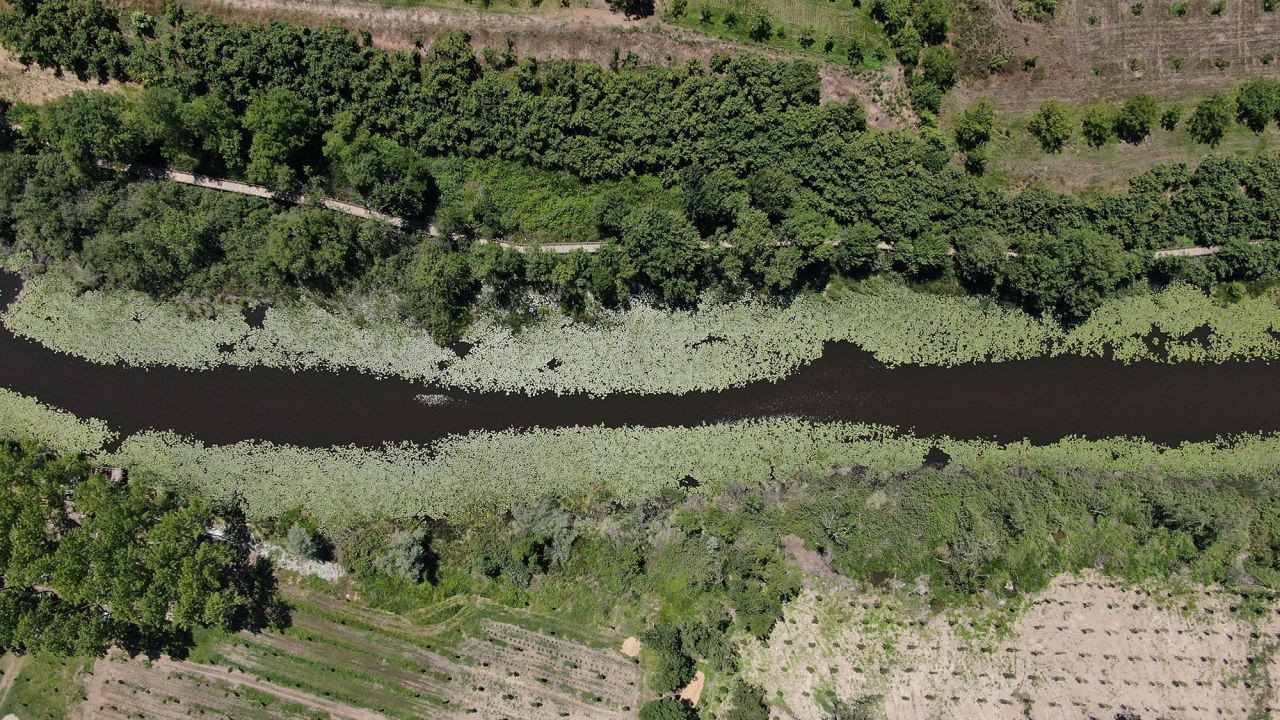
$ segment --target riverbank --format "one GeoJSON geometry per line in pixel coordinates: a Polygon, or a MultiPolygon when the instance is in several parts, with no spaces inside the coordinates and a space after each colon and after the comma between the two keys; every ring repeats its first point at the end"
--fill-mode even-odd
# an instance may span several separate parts
{"type": "Polygon", "coordinates": [[[349,298],[339,306],[324,307],[310,299],[265,311],[260,323],[252,322],[237,308],[224,308],[211,318],[192,318],[181,305],[156,301],[139,293],[98,291],[77,294],[69,277],[53,270],[36,276],[2,317],[6,328],[50,348],[98,363],[206,369],[222,366],[365,372],[473,392],[677,394],[725,390],[760,381],[779,381],[820,357],[827,342],[852,342],[887,365],[958,365],[1071,355],[1112,358],[1121,362],[1218,362],[1280,359],[1280,310],[1275,289],[1228,304],[1182,283],[1107,301],[1084,323],[1067,331],[1054,322],[980,298],[926,294],[884,277],[830,288],[823,294],[802,294],[784,306],[759,302],[705,303],[698,311],[668,311],[637,303],[630,310],[605,312],[592,324],[574,322],[549,308],[545,317],[517,332],[492,320],[479,321],[465,337],[465,353],[439,347],[428,333],[406,326],[396,315],[391,298],[349,298]]]}
{"type": "Polygon", "coordinates": [[[376,450],[353,447],[307,448],[252,440],[218,447],[162,430],[133,433],[111,452],[101,447],[112,439],[101,420],[79,418],[9,391],[0,390],[0,433],[38,441],[57,450],[84,453],[105,464],[127,466],[134,476],[166,486],[199,490],[217,498],[242,494],[255,514],[273,515],[304,504],[327,527],[348,527],[376,518],[423,516],[456,518],[548,497],[573,498],[595,495],[629,501],[651,497],[678,486],[710,498],[738,485],[780,486],[864,467],[869,474],[901,472],[920,467],[927,459],[957,469],[1055,468],[1103,474],[1153,472],[1171,476],[1221,479],[1273,477],[1280,469],[1280,435],[1245,435],[1228,440],[1162,445],[1134,438],[1066,439],[1051,444],[1009,443],[919,436],[882,426],[844,422],[822,423],[780,418],[687,427],[580,427],[469,433],[429,444],[393,443],[376,450]]]}

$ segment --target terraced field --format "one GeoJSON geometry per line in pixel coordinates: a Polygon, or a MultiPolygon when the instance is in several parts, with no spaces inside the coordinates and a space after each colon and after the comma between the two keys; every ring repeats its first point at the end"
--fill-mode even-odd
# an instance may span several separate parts
{"type": "Polygon", "coordinates": [[[295,607],[292,626],[287,632],[206,638],[188,660],[147,661],[116,656],[99,661],[87,686],[87,699],[78,712],[82,719],[233,717],[249,720],[326,717],[360,720],[379,718],[526,718],[533,720],[568,718],[632,718],[642,686],[639,665],[619,652],[565,638],[555,619],[501,609],[478,600],[459,597],[407,617],[378,612],[334,596],[292,587],[287,594],[295,607]]]}

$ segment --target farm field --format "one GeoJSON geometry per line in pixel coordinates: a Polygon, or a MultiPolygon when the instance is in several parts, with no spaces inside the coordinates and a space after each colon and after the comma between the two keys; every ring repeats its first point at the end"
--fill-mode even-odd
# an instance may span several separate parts
{"type": "Polygon", "coordinates": [[[273,718],[463,718],[629,718],[638,707],[643,679],[637,663],[620,652],[621,638],[596,637],[591,631],[558,623],[549,617],[507,610],[477,599],[458,597],[404,616],[370,610],[331,587],[318,592],[299,585],[286,585],[285,596],[293,605],[292,626],[282,633],[202,637],[187,660],[162,659],[151,661],[113,656],[97,661],[84,689],[85,701],[71,717],[122,720],[129,718],[235,717],[250,720],[273,718]],[[588,637],[596,646],[579,643],[578,637],[588,637]]]}

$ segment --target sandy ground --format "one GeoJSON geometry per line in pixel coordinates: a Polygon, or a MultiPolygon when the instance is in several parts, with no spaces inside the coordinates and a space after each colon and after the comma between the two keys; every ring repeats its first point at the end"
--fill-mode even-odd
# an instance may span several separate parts
{"type": "Polygon", "coordinates": [[[706,682],[706,677],[703,671],[700,670],[695,673],[694,679],[678,693],[678,697],[689,704],[696,707],[698,704],[706,682]]]}
{"type": "Polygon", "coordinates": [[[1280,668],[1271,651],[1280,645],[1280,624],[1275,613],[1254,625],[1231,615],[1228,597],[1205,589],[1186,597],[1122,586],[1093,574],[1057,579],[1048,590],[1031,598],[1006,635],[985,629],[970,616],[946,611],[932,616],[904,611],[892,597],[875,594],[852,597],[843,591],[824,595],[811,588],[789,608],[767,643],[752,643],[744,651],[743,666],[748,678],[763,685],[769,698],[781,689],[783,702],[774,712],[779,718],[820,720],[824,715],[816,698],[825,692],[847,700],[880,695],[889,720],[924,718],[1093,718],[1133,712],[1145,718],[1244,718],[1256,713],[1272,718],[1279,708],[1271,687],[1280,681],[1280,668]]]}
{"type": "Polygon", "coordinates": [[[638,657],[640,653],[642,645],[639,639],[631,635],[624,640],[621,647],[621,651],[623,655],[634,658],[638,657]]]}

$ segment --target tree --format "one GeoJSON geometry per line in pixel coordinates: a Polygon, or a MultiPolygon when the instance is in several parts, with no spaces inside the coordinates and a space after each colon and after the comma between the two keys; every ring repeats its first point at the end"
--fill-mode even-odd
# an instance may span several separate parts
{"type": "Polygon", "coordinates": [[[989,98],[982,98],[978,102],[961,112],[957,118],[954,130],[954,136],[958,147],[965,151],[971,151],[988,142],[991,136],[995,120],[995,106],[989,98]]]}
{"type": "Polygon", "coordinates": [[[798,187],[795,178],[788,172],[775,166],[770,166],[754,173],[746,180],[746,191],[752,206],[763,211],[775,222],[780,219],[791,205],[798,187]]]}
{"type": "Polygon", "coordinates": [[[345,282],[354,259],[355,234],[354,223],[345,218],[338,219],[332,214],[318,208],[303,207],[284,211],[271,217],[265,225],[261,257],[269,279],[280,293],[299,286],[329,291],[334,290],[345,282]]]}
{"type": "Polygon", "coordinates": [[[1182,107],[1175,105],[1166,109],[1161,116],[1160,125],[1166,131],[1172,131],[1176,129],[1181,120],[1182,114],[1182,107]]]}
{"type": "Polygon", "coordinates": [[[912,18],[912,23],[919,33],[922,41],[928,45],[940,45],[946,41],[950,11],[948,4],[943,0],[922,0],[916,5],[912,18]]]}
{"type": "Polygon", "coordinates": [[[56,148],[77,176],[84,178],[99,159],[118,162],[132,162],[141,142],[136,125],[126,122],[126,105],[124,99],[114,94],[79,91],[60,99],[42,105],[34,118],[35,124],[29,131],[38,140],[56,148]]]}
{"type": "Polygon", "coordinates": [[[1190,135],[1199,142],[1214,147],[1220,142],[1232,120],[1232,108],[1228,97],[1222,93],[1218,93],[1200,102],[1196,107],[1188,123],[1187,128],[1190,135]]]}
{"type": "Polygon", "coordinates": [[[909,277],[924,279],[938,276],[945,270],[950,261],[950,246],[945,237],[935,231],[928,231],[914,238],[905,238],[894,245],[893,254],[894,265],[898,267],[909,277]]]}
{"type": "Polygon", "coordinates": [[[657,291],[664,302],[674,305],[690,305],[697,299],[699,280],[701,276],[700,241],[696,228],[682,214],[648,204],[630,213],[624,221],[619,246],[638,272],[638,280],[657,291]]]}
{"type": "Polygon", "coordinates": [[[17,49],[21,61],[25,64],[35,62],[42,67],[71,70],[80,80],[96,79],[104,82],[110,78],[124,78],[129,49],[121,32],[117,12],[103,6],[99,0],[26,0],[16,3],[16,12],[3,29],[7,44],[17,49]]]}
{"type": "Polygon", "coordinates": [[[673,692],[682,688],[695,677],[693,660],[686,653],[677,629],[669,625],[659,625],[644,633],[643,640],[652,662],[651,681],[651,689],[658,693],[673,692]]]}
{"type": "Polygon", "coordinates": [[[954,53],[950,48],[943,46],[932,46],[927,48],[921,53],[920,62],[920,68],[923,79],[939,88],[944,92],[954,85],[958,68],[958,61],[954,53]]]}
{"type": "Polygon", "coordinates": [[[956,254],[955,259],[957,274],[962,281],[976,292],[990,293],[994,291],[1001,275],[1002,269],[1007,260],[1007,245],[999,235],[992,231],[973,228],[964,228],[955,237],[956,254]]]}
{"type": "Polygon", "coordinates": [[[6,500],[0,514],[0,651],[102,654],[109,646],[128,643],[131,647],[153,651],[178,652],[190,646],[192,630],[208,626],[230,631],[283,625],[288,615],[276,596],[268,561],[251,558],[243,511],[234,505],[219,507],[200,496],[181,497],[158,492],[135,481],[119,484],[89,472],[83,461],[72,457],[54,458],[31,447],[6,442],[0,443],[0,480],[6,500]],[[223,527],[222,541],[209,535],[208,527],[223,527]]]}
{"type": "Polygon", "coordinates": [[[1280,118],[1280,83],[1266,78],[1258,78],[1240,87],[1236,95],[1237,119],[1256,133],[1261,133],[1269,123],[1280,118]]]}
{"type": "Polygon", "coordinates": [[[655,8],[653,0],[609,0],[610,7],[613,12],[622,12],[626,18],[636,19],[646,17],[653,15],[655,8]]]}
{"type": "Polygon", "coordinates": [[[440,247],[434,244],[426,244],[421,248],[417,257],[411,262],[403,279],[401,309],[411,319],[421,323],[430,331],[437,343],[447,345],[458,341],[469,322],[471,303],[478,288],[466,256],[440,247]]]}
{"type": "Polygon", "coordinates": [[[759,687],[739,680],[731,690],[728,700],[729,710],[718,716],[718,720],[769,720],[771,716],[769,708],[765,701],[764,691],[759,687]]]}
{"type": "Polygon", "coordinates": [[[1056,101],[1050,100],[1041,105],[1028,124],[1028,130],[1039,142],[1043,150],[1050,153],[1060,152],[1071,137],[1072,133],[1065,109],[1062,104],[1056,101]]]}
{"type": "Polygon", "coordinates": [[[1067,230],[1056,236],[1035,239],[1020,244],[1019,255],[1007,264],[1006,287],[1032,312],[1057,311],[1068,321],[1077,321],[1086,317],[1107,297],[1136,279],[1139,266],[1136,260],[1115,237],[1090,230],[1067,230]]]}
{"type": "Polygon", "coordinates": [[[1089,144],[1095,147],[1099,147],[1105,144],[1112,138],[1115,125],[1115,114],[1111,108],[1103,105],[1094,105],[1087,110],[1082,120],[1082,135],[1089,144]]]}
{"type": "Polygon", "coordinates": [[[366,128],[357,128],[353,114],[344,111],[335,117],[333,128],[324,135],[324,155],[329,162],[329,176],[332,187],[338,192],[353,192],[369,207],[389,214],[417,218],[429,218],[433,213],[437,195],[435,181],[424,158],[416,152],[380,136],[373,136],[366,128]]]}
{"type": "Polygon", "coordinates": [[[251,136],[248,167],[245,176],[251,181],[282,190],[295,189],[300,183],[308,158],[306,153],[311,141],[313,112],[299,96],[287,89],[277,87],[260,94],[247,107],[244,117],[244,126],[251,136]]]}
{"type": "Polygon", "coordinates": [[[671,697],[664,697],[649,702],[642,706],[638,714],[638,720],[697,720],[698,714],[695,710],[678,699],[671,697]]]}
{"type": "Polygon", "coordinates": [[[1116,135],[1126,142],[1133,144],[1139,143],[1149,135],[1157,119],[1158,109],[1154,100],[1149,95],[1140,94],[1127,101],[1117,114],[1114,122],[1116,135]]]}

